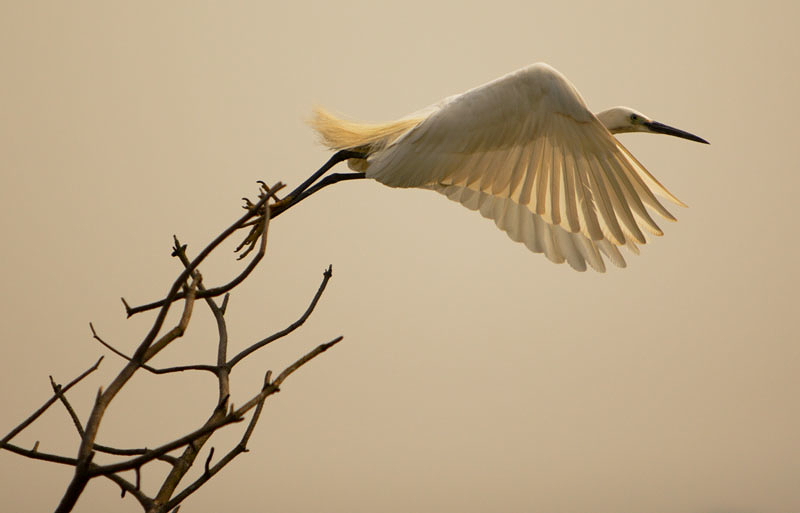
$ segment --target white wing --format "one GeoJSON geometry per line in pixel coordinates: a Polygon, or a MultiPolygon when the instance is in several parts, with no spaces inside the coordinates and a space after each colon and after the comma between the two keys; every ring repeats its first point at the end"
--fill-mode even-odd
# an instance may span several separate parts
{"type": "Polygon", "coordinates": [[[662,232],[648,212],[645,205],[671,221],[675,219],[655,197],[653,191],[679,203],[619,142],[588,109],[577,91],[559,72],[544,64],[535,64],[456,97],[385,149],[370,157],[366,175],[392,187],[421,187],[435,190],[494,220],[512,239],[523,242],[533,251],[542,252],[555,262],[568,261],[575,269],[584,270],[587,262],[597,270],[604,270],[601,252],[617,265],[624,266],[624,259],[616,247],[625,245],[636,252],[636,244],[646,242],[642,229],[659,236],[662,232]]]}

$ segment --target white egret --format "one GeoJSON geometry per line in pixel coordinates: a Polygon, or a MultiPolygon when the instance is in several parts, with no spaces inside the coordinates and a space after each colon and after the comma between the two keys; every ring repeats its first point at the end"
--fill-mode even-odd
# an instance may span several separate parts
{"type": "Polygon", "coordinates": [[[513,240],[557,263],[568,262],[575,270],[584,271],[588,265],[603,273],[605,266],[602,255],[619,267],[627,265],[618,247],[623,246],[638,255],[638,245],[647,242],[643,231],[663,235],[647,208],[670,220],[676,220],[656,198],[656,194],[684,207],[612,134],[627,132],[645,132],[666,134],[708,144],[704,139],[657,122],[627,107],[617,107],[593,115],[574,86],[560,72],[541,62],[519,70],[399,120],[381,124],[364,124],[342,120],[319,108],[310,123],[330,149],[345,150],[339,160],[349,157],[350,167],[390,187],[414,187],[434,190],[491,219],[513,240]]]}

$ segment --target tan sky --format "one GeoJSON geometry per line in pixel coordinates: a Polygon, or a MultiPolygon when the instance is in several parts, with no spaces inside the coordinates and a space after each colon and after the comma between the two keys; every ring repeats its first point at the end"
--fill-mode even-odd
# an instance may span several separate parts
{"type": "MultiPolygon", "coordinates": [[[[96,391],[122,364],[90,339],[89,320],[121,349],[133,348],[149,319],[125,320],[120,295],[137,304],[161,296],[178,266],[168,254],[173,232],[196,250],[239,213],[239,197],[255,195],[255,180],[298,184],[328,157],[303,122],[315,103],[366,121],[390,120],[533,62],[546,61],[569,77],[595,111],[622,104],[711,140],[711,146],[640,134],[621,136],[627,147],[690,208],[676,211],[679,220],[622,270],[580,274],[529,252],[479,216],[431,192],[389,189],[371,181],[338,184],[273,223],[268,259],[230,301],[231,345],[239,348],[291,322],[305,307],[328,263],[335,275],[317,313],[301,331],[234,374],[234,403],[257,389],[265,368],[277,369],[316,344],[343,333],[345,342],[292,378],[271,402],[246,454],[184,505],[182,511],[383,512],[514,512],[787,513],[800,511],[800,402],[800,354],[795,322],[800,311],[795,196],[800,186],[796,154],[800,44],[795,25],[800,11],[794,2],[461,2],[409,1],[384,5],[374,2],[5,2],[0,7],[0,233],[2,237],[0,429],[4,434],[50,394],[48,375],[65,382],[104,353],[103,368],[71,396],[84,419],[96,391]]],[[[154,445],[201,422],[214,400],[215,383],[207,377],[140,378],[113,403],[99,439],[120,446],[154,445]]],[[[53,510],[70,477],[70,470],[0,452],[0,502],[11,511],[53,510]]],[[[73,456],[78,442],[63,411],[56,409],[16,441],[73,456]]],[[[209,317],[200,309],[196,327],[158,363],[213,361],[209,317]]],[[[138,511],[138,505],[106,482],[91,485],[76,511],[138,511]]],[[[221,283],[240,267],[223,256],[202,270],[208,283],[221,283]]]]}

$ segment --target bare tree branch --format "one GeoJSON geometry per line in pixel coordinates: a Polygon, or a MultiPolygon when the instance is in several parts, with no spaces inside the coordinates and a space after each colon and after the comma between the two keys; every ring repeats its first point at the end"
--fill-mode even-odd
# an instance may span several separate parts
{"type": "Polygon", "coordinates": [[[315,358],[343,340],[343,336],[339,336],[331,341],[318,346],[312,351],[305,355],[281,372],[272,384],[272,386],[279,388],[282,383],[293,373],[311,360],[315,358]]]}
{"type": "MultiPolygon", "coordinates": [[[[221,307],[217,306],[216,302],[210,297],[204,298],[216,321],[218,333],[217,366],[211,367],[218,377],[219,385],[219,397],[222,398],[229,394],[229,379],[230,369],[225,368],[224,364],[226,360],[228,339],[227,326],[224,316],[226,310],[230,295],[226,293],[221,307]]],[[[179,257],[184,267],[188,267],[190,262],[186,254],[186,245],[181,245],[176,236],[173,254],[179,257]]],[[[262,250],[265,251],[266,237],[268,225],[265,223],[262,230],[262,250]]],[[[199,291],[204,292],[205,290],[201,283],[199,291]]],[[[269,217],[269,208],[264,215],[269,217]]]]}
{"type": "MultiPolygon", "coordinates": [[[[131,360],[127,363],[105,391],[99,392],[85,429],[78,452],[78,461],[73,478],[56,510],[57,513],[64,513],[71,511],[88,482],[94,476],[90,471],[90,465],[95,453],[94,445],[101,419],[113,399],[141,365],[176,338],[183,334],[191,316],[192,306],[198,281],[193,280],[192,288],[185,301],[184,311],[178,324],[154,344],[151,343],[160,329],[169,307],[169,302],[164,305],[158,315],[151,330],[137,349],[131,360]]],[[[176,281],[170,294],[175,294],[179,285],[176,281]]]]}
{"type": "MultiPolygon", "coordinates": [[[[217,374],[219,370],[218,366],[204,365],[200,364],[179,366],[159,369],[143,363],[140,367],[153,374],[165,374],[195,370],[207,371],[212,373],[217,374]]],[[[94,327],[92,323],[90,323],[90,328],[93,334],[93,338],[115,354],[127,361],[130,362],[131,358],[115,348],[101,338],[94,327]]]]}
{"type": "Polygon", "coordinates": [[[184,500],[199,489],[239,455],[247,451],[247,445],[261,416],[267,398],[280,391],[281,385],[291,374],[340,341],[342,336],[316,347],[285,368],[273,382],[271,370],[266,373],[261,390],[237,408],[230,404],[230,376],[233,368],[240,362],[272,342],[293,332],[307,320],[316,307],[332,275],[330,265],[323,274],[323,279],[304,313],[290,326],[251,345],[228,360],[228,329],[225,315],[230,299],[229,292],[250,275],[266,253],[268,229],[274,212],[283,212],[327,185],[359,177],[357,173],[330,176],[314,184],[335,164],[349,158],[364,157],[360,152],[342,151],[333,156],[324,166],[286,197],[280,200],[276,194],[284,185],[279,183],[271,188],[262,182],[256,203],[245,200],[247,212],[212,240],[191,260],[187,255],[187,249],[175,236],[172,255],[178,257],[183,267],[162,300],[133,308],[122,298],[128,316],[151,309],[157,309],[153,323],[130,356],[104,340],[90,322],[92,337],[105,348],[124,360],[121,369],[105,388],[100,387],[85,425],[65,394],[97,368],[102,358],[85,372],[63,387],[50,378],[54,394],[45,404],[6,435],[0,443],[0,448],[30,458],[74,467],[74,473],[56,510],[65,513],[72,510],[90,480],[103,476],[120,486],[122,498],[130,493],[147,513],[177,512],[184,500]],[[213,373],[218,381],[218,398],[210,415],[196,429],[153,448],[118,448],[96,443],[101,422],[114,399],[139,369],[158,375],[198,370],[213,373]],[[187,333],[197,299],[204,299],[217,326],[217,344],[214,364],[188,364],[156,369],[148,363],[164,349],[187,333]],[[80,437],[76,458],[39,451],[39,441],[29,450],[10,443],[13,438],[41,416],[56,400],[61,402],[80,437]],[[230,235],[244,227],[250,230],[237,249],[242,257],[258,250],[241,272],[223,286],[205,288],[199,267],[230,235]],[[216,447],[212,447],[203,460],[197,460],[199,453],[214,434],[226,426],[243,421],[253,411],[239,442],[215,462],[216,447]],[[155,495],[151,497],[141,488],[141,476],[145,466],[157,460],[165,462],[171,467],[155,495]],[[203,473],[177,494],[177,486],[196,462],[203,465],[203,473]],[[183,309],[175,325],[164,331],[167,316],[173,302],[183,300],[183,309]],[[112,461],[101,465],[93,461],[97,452],[105,453],[112,461]],[[125,479],[121,473],[134,471],[135,482],[125,479]],[[220,306],[214,298],[223,293],[224,297],[220,306]],[[169,454],[179,450],[181,455],[169,454]]]}
{"type": "Polygon", "coordinates": [[[38,451],[38,441],[33,449],[29,450],[10,443],[5,443],[3,448],[11,452],[33,459],[73,466],[77,465],[78,461],[77,459],[53,454],[45,453],[38,451]]]}
{"type": "Polygon", "coordinates": [[[284,337],[292,332],[302,325],[308,318],[314,310],[326,287],[328,282],[332,276],[332,266],[329,266],[323,274],[323,279],[314,297],[306,310],[299,319],[286,328],[250,346],[242,351],[234,357],[226,364],[227,368],[232,369],[235,365],[255,351],[278,339],[284,337]]]}
{"type": "MultiPolygon", "coordinates": [[[[80,421],[75,411],[61,390],[61,385],[56,384],[50,375],[51,385],[60,400],[65,407],[80,437],[84,435],[84,431],[80,421]]],[[[121,449],[98,444],[95,444],[93,449],[99,452],[116,455],[139,455],[147,453],[147,449],[121,449]]],[[[167,455],[163,455],[158,459],[174,464],[175,458],[167,455]]]]}
{"type": "Polygon", "coordinates": [[[104,476],[117,484],[121,488],[122,492],[121,496],[124,497],[126,493],[129,493],[136,498],[145,511],[152,506],[152,499],[142,492],[139,486],[138,473],[137,474],[137,483],[134,485],[116,474],[109,474],[104,476]]]}
{"type": "Polygon", "coordinates": [[[83,436],[84,433],[83,428],[79,419],[73,408],[64,395],[60,385],[55,382],[52,376],[49,376],[50,380],[51,386],[61,402],[63,404],[69,415],[80,436],[83,436]]]}
{"type": "MultiPolygon", "coordinates": [[[[283,184],[279,184],[270,189],[269,194],[264,195],[245,215],[227,229],[203,250],[190,264],[179,277],[165,299],[148,304],[131,308],[126,306],[128,316],[167,305],[173,301],[183,299],[183,295],[176,290],[180,283],[185,282],[188,277],[213,250],[233,233],[244,225],[246,221],[255,216],[264,208],[268,200],[281,188],[283,184]]],[[[198,298],[213,297],[224,294],[243,281],[252,271],[264,256],[260,250],[243,271],[226,285],[206,290],[198,298]]],[[[267,222],[262,230],[266,231],[267,222]]]]}
{"type": "MultiPolygon", "coordinates": [[[[167,510],[180,505],[187,497],[199,489],[216,474],[220,472],[223,468],[241,453],[247,452],[247,444],[252,433],[260,417],[266,397],[266,395],[257,405],[254,413],[240,442],[231,450],[214,466],[209,468],[210,461],[213,456],[213,447],[206,461],[205,472],[197,479],[169,501],[166,506],[167,510]]],[[[265,387],[269,385],[271,371],[268,371],[264,379],[265,387]]]]}
{"type": "Polygon", "coordinates": [[[104,357],[100,357],[93,365],[65,386],[60,389],[59,393],[55,394],[30,416],[9,432],[0,442],[0,449],[6,448],[6,444],[43,414],[53,403],[59,399],[59,395],[66,393],[70,389],[98,368],[104,357]]]}
{"type": "Polygon", "coordinates": [[[130,357],[127,356],[123,353],[112,346],[100,337],[97,332],[91,321],[89,325],[94,339],[98,341],[102,345],[108,349],[115,354],[121,357],[126,360],[130,361],[130,357]]]}
{"type": "Polygon", "coordinates": [[[264,386],[261,393],[243,405],[238,411],[248,411],[255,403],[256,409],[240,442],[214,466],[210,468],[206,467],[206,472],[180,493],[166,505],[165,509],[169,509],[181,503],[187,497],[196,491],[241,453],[247,452],[247,444],[258,421],[265,401],[268,396],[280,391],[280,385],[294,372],[317,356],[321,354],[341,341],[344,338],[340,336],[329,342],[318,346],[285,369],[274,382],[270,383],[271,371],[267,372],[264,382],[264,386]]]}

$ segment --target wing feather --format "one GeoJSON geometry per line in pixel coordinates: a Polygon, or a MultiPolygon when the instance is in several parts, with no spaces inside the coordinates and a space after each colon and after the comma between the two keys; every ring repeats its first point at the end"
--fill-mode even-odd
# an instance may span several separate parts
{"type": "Polygon", "coordinates": [[[576,179],[576,199],[580,208],[579,213],[579,228],[587,237],[593,240],[601,240],[604,236],[597,217],[594,197],[592,189],[589,183],[590,179],[589,174],[586,170],[585,159],[582,155],[576,155],[570,151],[571,158],[575,162],[574,175],[576,179]]]}
{"type": "Polygon", "coordinates": [[[663,235],[663,233],[644,206],[640,197],[637,193],[634,184],[635,179],[631,180],[631,170],[628,169],[629,165],[623,158],[621,152],[617,152],[614,156],[614,160],[610,165],[614,165],[619,169],[623,169],[622,173],[618,174],[618,178],[622,186],[623,192],[631,209],[638,220],[649,232],[655,235],[663,235]]]}
{"type": "Polygon", "coordinates": [[[534,140],[530,159],[526,164],[527,168],[524,175],[524,179],[521,184],[518,190],[511,194],[513,199],[516,195],[515,201],[531,208],[531,196],[534,184],[536,181],[537,173],[541,166],[543,160],[544,148],[546,144],[547,135],[544,133],[534,140]]]}
{"type": "Polygon", "coordinates": [[[519,160],[515,166],[509,181],[508,189],[502,189],[497,195],[504,197],[513,198],[520,185],[524,180],[527,174],[528,164],[531,160],[533,155],[533,144],[528,143],[522,143],[522,148],[519,160]]]}
{"type": "MultiPolygon", "coordinates": [[[[435,185],[427,187],[440,193],[472,210],[477,210],[484,217],[494,220],[496,225],[513,241],[522,243],[533,252],[542,254],[555,263],[568,262],[571,267],[579,271],[586,271],[587,265],[599,272],[604,272],[606,268],[603,259],[603,255],[618,267],[626,267],[624,258],[616,246],[607,240],[593,241],[581,233],[574,233],[549,223],[537,214],[508,198],[504,198],[456,185],[435,185]]],[[[638,255],[638,250],[634,243],[630,242],[625,246],[638,255]]]]}
{"type": "Polygon", "coordinates": [[[561,250],[566,260],[572,268],[581,272],[587,270],[586,261],[577,247],[574,238],[575,234],[573,234],[557,227],[554,227],[553,232],[556,239],[556,244],[561,250]]]}
{"type": "Polygon", "coordinates": [[[574,239],[577,247],[587,262],[598,272],[605,272],[606,269],[605,264],[597,247],[593,242],[581,233],[574,233],[574,239]]]}
{"type": "Polygon", "coordinates": [[[655,193],[680,204],[613,136],[589,110],[573,86],[559,73],[546,65],[538,64],[520,70],[449,100],[423,121],[368,158],[367,176],[393,187],[418,187],[434,189],[491,219],[513,239],[557,262],[567,261],[576,268],[604,270],[603,256],[616,265],[624,267],[625,261],[617,247],[624,246],[635,252],[646,241],[642,228],[658,236],[662,233],[647,208],[670,220],[675,219],[656,198],[655,193]]]}
{"type": "Polygon", "coordinates": [[[544,215],[549,212],[547,207],[548,191],[548,184],[553,155],[553,146],[551,138],[547,137],[543,146],[542,153],[539,163],[535,171],[535,185],[533,189],[535,192],[535,196],[533,199],[533,211],[540,215],[544,215]]]}
{"type": "Polygon", "coordinates": [[[590,187],[594,195],[595,203],[600,214],[598,217],[604,237],[609,239],[615,244],[624,244],[625,238],[619,225],[613,205],[607,188],[602,179],[601,172],[597,166],[595,156],[590,153],[581,156],[585,161],[585,167],[586,173],[590,187]]]}
{"type": "Polygon", "coordinates": [[[620,227],[626,236],[621,242],[625,241],[632,237],[638,242],[645,242],[644,236],[640,230],[626,199],[622,191],[619,183],[620,177],[611,170],[606,162],[593,158],[593,165],[602,181],[601,186],[608,190],[608,196],[612,203],[613,209],[617,216],[617,220],[621,222],[620,227]]]}
{"type": "Polygon", "coordinates": [[[576,178],[575,163],[570,153],[565,151],[564,158],[564,184],[567,225],[570,232],[581,232],[581,225],[578,212],[578,196],[576,188],[576,178]]]}
{"type": "Polygon", "coordinates": [[[602,240],[597,242],[597,246],[602,253],[615,265],[621,268],[626,268],[626,263],[618,248],[608,240],[602,240]]]}
{"type": "Polygon", "coordinates": [[[553,157],[552,164],[550,168],[550,177],[549,181],[550,185],[550,208],[544,212],[545,220],[551,224],[560,225],[562,220],[562,205],[563,197],[561,192],[563,163],[563,150],[560,144],[554,141],[553,150],[553,157]]]}

